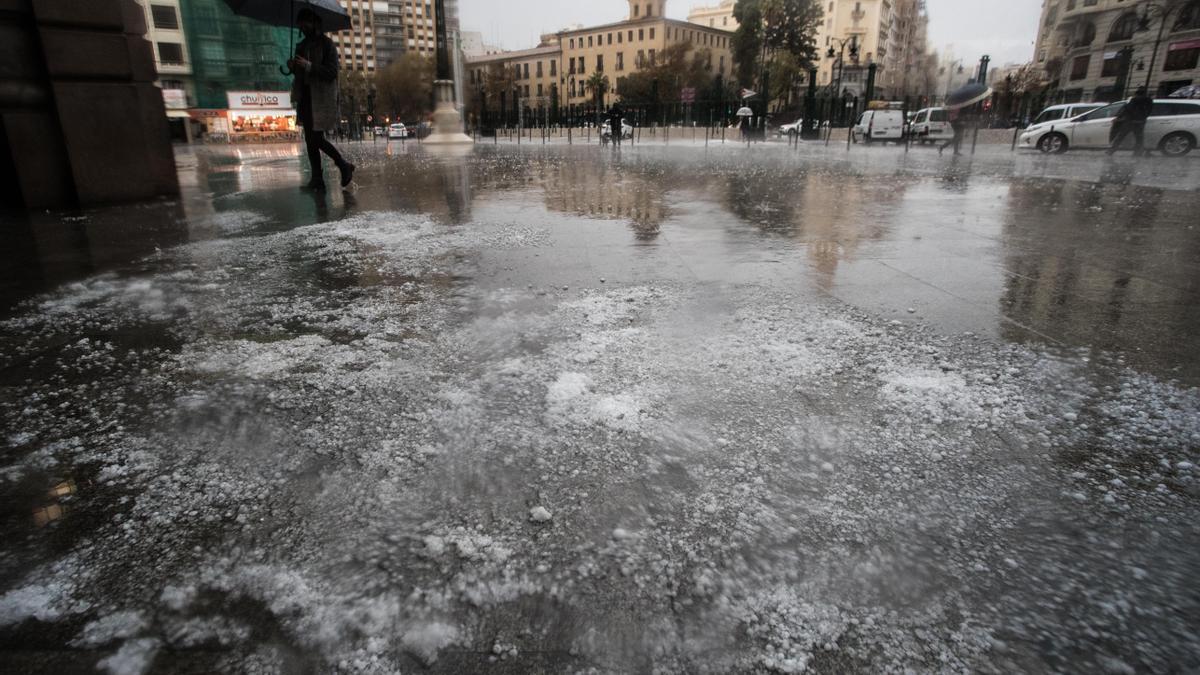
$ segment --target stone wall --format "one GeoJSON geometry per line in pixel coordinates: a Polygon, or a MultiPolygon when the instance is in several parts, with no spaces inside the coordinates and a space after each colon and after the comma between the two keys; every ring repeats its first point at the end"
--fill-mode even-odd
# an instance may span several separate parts
{"type": "Polygon", "coordinates": [[[33,208],[69,207],[141,200],[166,195],[177,195],[179,190],[162,94],[154,84],[156,77],[152,47],[143,37],[146,31],[144,13],[133,0],[0,0],[0,180],[8,184],[0,192],[6,205],[33,208]]]}

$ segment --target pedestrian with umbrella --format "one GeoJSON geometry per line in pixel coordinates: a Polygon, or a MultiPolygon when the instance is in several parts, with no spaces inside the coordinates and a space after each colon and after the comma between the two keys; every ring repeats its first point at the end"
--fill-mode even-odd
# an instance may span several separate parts
{"type": "Polygon", "coordinates": [[[338,102],[338,83],[339,57],[335,45],[325,33],[327,29],[337,31],[351,28],[350,18],[338,0],[224,0],[235,13],[273,25],[299,29],[304,38],[295,48],[294,55],[280,71],[294,76],[292,98],[296,103],[298,121],[304,129],[304,137],[312,174],[306,190],[325,191],[321,153],[328,155],[340,171],[340,185],[348,189],[353,181],[355,166],[344,158],[325,135],[337,129],[339,119],[338,102]]]}
{"type": "Polygon", "coordinates": [[[1112,156],[1128,136],[1132,134],[1135,140],[1134,155],[1136,157],[1146,153],[1144,146],[1144,134],[1146,123],[1153,109],[1153,100],[1149,97],[1147,88],[1143,86],[1137,89],[1135,94],[1116,116],[1114,120],[1111,135],[1112,139],[1107,154],[1112,156]]]}
{"type": "Polygon", "coordinates": [[[947,97],[945,108],[946,108],[954,134],[953,138],[949,140],[939,147],[939,155],[948,147],[953,146],[955,156],[961,155],[961,147],[966,131],[973,119],[968,109],[986,100],[992,95],[993,90],[985,85],[976,83],[970,83],[958,89],[947,97]]]}
{"type": "Polygon", "coordinates": [[[736,116],[740,118],[740,128],[743,140],[748,141],[750,140],[751,128],[751,120],[754,114],[752,110],[749,107],[743,106],[736,112],[736,116]]]}

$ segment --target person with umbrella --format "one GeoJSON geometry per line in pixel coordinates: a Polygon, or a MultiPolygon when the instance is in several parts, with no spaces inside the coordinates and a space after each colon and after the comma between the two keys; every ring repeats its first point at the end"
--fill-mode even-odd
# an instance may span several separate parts
{"type": "Polygon", "coordinates": [[[322,152],[330,157],[339,169],[341,186],[346,189],[352,183],[355,166],[343,158],[339,151],[326,137],[326,133],[334,131],[338,123],[338,81],[339,59],[337,50],[331,39],[324,34],[321,16],[305,6],[296,15],[297,25],[304,38],[296,47],[296,54],[287,64],[294,77],[292,96],[297,103],[298,121],[304,129],[305,142],[312,173],[307,189],[321,191],[326,188],[323,175],[322,152]]]}
{"type": "Polygon", "coordinates": [[[973,116],[967,112],[972,107],[988,99],[993,93],[992,89],[981,83],[972,82],[956,90],[947,97],[945,106],[954,133],[954,137],[938,148],[941,155],[947,147],[954,146],[954,156],[961,156],[961,146],[967,129],[970,125],[973,116]]]}
{"type": "Polygon", "coordinates": [[[1131,133],[1135,138],[1134,157],[1146,154],[1144,147],[1144,132],[1146,123],[1153,109],[1153,100],[1149,97],[1147,88],[1143,86],[1138,88],[1135,94],[1116,116],[1113,123],[1113,138],[1107,154],[1112,156],[1131,133]]]}

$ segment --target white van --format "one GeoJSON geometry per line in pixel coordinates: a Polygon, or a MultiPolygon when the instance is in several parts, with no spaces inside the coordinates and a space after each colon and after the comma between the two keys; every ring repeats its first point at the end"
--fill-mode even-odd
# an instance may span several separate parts
{"type": "Polygon", "coordinates": [[[867,143],[878,141],[903,141],[905,136],[905,118],[902,110],[869,110],[864,112],[851,131],[852,140],[856,143],[861,140],[867,143]]]}
{"type": "Polygon", "coordinates": [[[914,116],[911,124],[910,131],[916,141],[922,143],[953,139],[954,133],[949,118],[949,112],[944,108],[936,107],[919,110],[914,116]]]}

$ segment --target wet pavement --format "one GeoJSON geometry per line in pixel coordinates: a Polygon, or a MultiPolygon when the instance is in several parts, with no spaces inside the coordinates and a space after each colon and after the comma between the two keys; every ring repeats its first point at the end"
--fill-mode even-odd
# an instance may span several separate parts
{"type": "Polygon", "coordinates": [[[1182,672],[1200,669],[1200,525],[1194,464],[1200,457],[1200,160],[1025,156],[994,145],[957,160],[922,149],[649,142],[614,151],[535,143],[484,145],[455,157],[415,145],[351,144],[360,186],[353,194],[306,195],[296,146],[179,149],[182,200],[77,213],[4,216],[5,275],[0,282],[0,535],[0,667],[9,672],[102,668],[112,672],[786,672],[969,671],[1182,672]]]}

